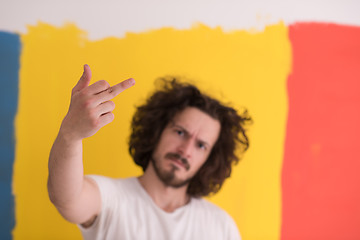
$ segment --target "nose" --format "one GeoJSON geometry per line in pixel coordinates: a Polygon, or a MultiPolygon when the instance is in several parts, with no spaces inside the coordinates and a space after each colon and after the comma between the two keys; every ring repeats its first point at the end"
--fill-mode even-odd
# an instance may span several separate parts
{"type": "Polygon", "coordinates": [[[186,139],[184,139],[180,145],[178,149],[179,153],[184,157],[188,159],[190,159],[192,155],[194,147],[194,141],[190,138],[186,139]]]}

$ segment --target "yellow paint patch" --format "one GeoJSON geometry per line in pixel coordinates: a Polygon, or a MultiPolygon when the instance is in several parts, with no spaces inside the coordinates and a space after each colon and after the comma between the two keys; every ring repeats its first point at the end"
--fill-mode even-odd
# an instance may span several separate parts
{"type": "Polygon", "coordinates": [[[84,142],[84,164],[86,174],[100,174],[115,177],[125,177],[142,174],[140,168],[136,167],[129,156],[127,150],[130,120],[134,111],[134,106],[142,103],[153,89],[153,80],[164,75],[175,75],[190,78],[202,89],[225,102],[231,102],[236,108],[247,107],[254,120],[250,133],[251,145],[243,160],[233,171],[231,179],[226,182],[221,192],[210,199],[230,213],[236,221],[244,239],[279,239],[281,220],[281,205],[280,178],[287,111],[286,79],[290,71],[291,61],[291,53],[287,27],[282,23],[268,27],[261,33],[251,33],[244,31],[223,32],[221,28],[212,29],[202,25],[196,26],[189,30],[178,30],[167,28],[136,34],[127,34],[124,39],[110,38],[99,41],[89,41],[85,33],[72,25],[57,28],[40,23],[36,26],[30,27],[28,33],[22,36],[23,49],[21,58],[19,108],[16,123],[16,159],[14,169],[14,191],[16,198],[16,226],[13,233],[15,239],[81,239],[80,233],[76,226],[63,220],[49,201],[46,188],[48,155],[63,117],[67,111],[71,90],[82,73],[82,65],[86,63],[91,66],[93,73],[93,81],[104,79],[114,84],[128,77],[134,77],[137,82],[136,86],[116,97],[115,121],[84,142]]]}

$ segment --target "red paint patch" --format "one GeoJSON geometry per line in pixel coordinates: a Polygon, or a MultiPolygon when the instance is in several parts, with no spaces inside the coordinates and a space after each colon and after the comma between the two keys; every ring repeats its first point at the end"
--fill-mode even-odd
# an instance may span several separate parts
{"type": "Polygon", "coordinates": [[[283,205],[281,238],[285,240],[306,239],[360,239],[360,121],[360,28],[330,24],[303,23],[290,26],[289,34],[293,49],[293,70],[288,80],[289,106],[289,111],[282,178],[283,205]]]}

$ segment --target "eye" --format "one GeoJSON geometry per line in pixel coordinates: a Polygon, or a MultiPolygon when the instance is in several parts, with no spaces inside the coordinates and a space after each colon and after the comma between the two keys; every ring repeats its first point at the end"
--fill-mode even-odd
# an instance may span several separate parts
{"type": "Polygon", "coordinates": [[[180,136],[184,136],[184,131],[180,130],[175,130],[178,135],[180,136]]]}
{"type": "Polygon", "coordinates": [[[198,148],[203,149],[201,150],[206,150],[207,149],[205,144],[204,144],[200,142],[198,144],[198,148]]]}

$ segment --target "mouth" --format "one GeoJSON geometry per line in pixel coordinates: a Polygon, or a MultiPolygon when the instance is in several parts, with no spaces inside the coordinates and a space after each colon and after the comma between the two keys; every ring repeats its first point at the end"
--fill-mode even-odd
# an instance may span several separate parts
{"type": "Polygon", "coordinates": [[[179,154],[173,153],[169,153],[167,154],[166,154],[165,158],[170,160],[176,164],[176,165],[181,167],[185,169],[185,170],[189,170],[190,166],[186,158],[184,158],[179,154]]]}

